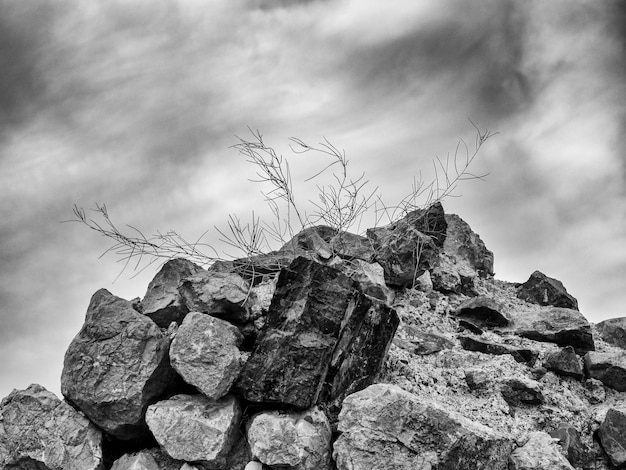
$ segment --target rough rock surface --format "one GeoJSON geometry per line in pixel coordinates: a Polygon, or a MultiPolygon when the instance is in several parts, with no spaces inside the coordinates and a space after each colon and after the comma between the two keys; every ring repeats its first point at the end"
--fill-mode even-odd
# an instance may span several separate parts
{"type": "Polygon", "coordinates": [[[153,321],[133,309],[131,303],[102,289],[93,295],[88,308],[84,325],[67,350],[61,379],[61,390],[66,399],[86,414],[88,418],[107,432],[121,439],[131,439],[146,433],[143,417],[147,406],[165,392],[176,379],[176,374],[170,366],[168,354],[170,339],[153,321]]]}
{"type": "Polygon", "coordinates": [[[506,402],[511,406],[530,405],[539,405],[545,402],[540,383],[534,380],[523,377],[513,377],[502,380],[501,387],[501,393],[506,402]]]}
{"type": "Polygon", "coordinates": [[[510,457],[509,470],[575,470],[560,452],[557,445],[552,437],[548,434],[544,432],[535,432],[530,434],[529,438],[525,445],[514,450],[510,457]]]}
{"type": "Polygon", "coordinates": [[[203,269],[195,264],[184,259],[173,259],[167,261],[149,284],[145,295],[141,303],[142,312],[149,317],[162,328],[167,328],[172,321],[180,324],[188,311],[178,291],[178,286],[181,280],[196,273],[203,271],[203,269]]]}
{"type": "Polygon", "coordinates": [[[356,259],[348,262],[342,262],[339,266],[335,266],[351,278],[359,283],[364,294],[387,303],[392,303],[394,295],[393,291],[386,286],[384,275],[384,271],[381,265],[377,263],[368,263],[360,259],[356,259]]]}
{"type": "Polygon", "coordinates": [[[609,409],[604,420],[598,430],[598,436],[605,451],[608,455],[613,465],[618,466],[626,463],[626,411],[623,409],[609,409]]]}
{"type": "Polygon", "coordinates": [[[584,356],[585,371],[589,377],[599,380],[607,386],[618,391],[626,391],[626,352],[621,351],[617,353],[605,352],[599,352],[591,351],[584,356]]]}
{"type": "Polygon", "coordinates": [[[153,457],[148,452],[141,452],[133,455],[126,454],[115,461],[111,470],[161,470],[153,457]]]}
{"type": "Polygon", "coordinates": [[[333,455],[339,470],[382,469],[413,470],[469,468],[476,469],[506,469],[506,463],[513,446],[512,441],[439,406],[419,398],[393,385],[375,384],[346,398],[339,416],[339,429],[342,433],[335,442],[333,455]]]}
{"type": "Polygon", "coordinates": [[[626,350],[626,317],[619,317],[606,320],[601,322],[596,325],[596,329],[600,337],[606,342],[626,350]]]}
{"type": "Polygon", "coordinates": [[[264,464],[271,466],[284,467],[296,470],[321,470],[329,467],[331,452],[331,427],[324,413],[316,407],[301,413],[287,413],[275,411],[262,412],[254,416],[248,425],[247,436],[252,456],[264,464]]]}
{"type": "Polygon", "coordinates": [[[494,261],[494,256],[492,252],[488,250],[478,234],[472,231],[469,225],[457,215],[453,214],[445,214],[445,219],[447,226],[447,235],[443,247],[444,253],[453,258],[458,269],[462,269],[465,271],[474,271],[481,278],[489,277],[494,275],[493,267],[494,261]]]}
{"type": "Polygon", "coordinates": [[[241,356],[239,348],[244,338],[235,326],[223,320],[198,312],[191,312],[186,317],[178,330],[170,348],[170,359],[172,367],[177,371],[186,382],[194,386],[208,398],[214,400],[226,395],[239,375],[241,368],[241,356]]]}
{"type": "Polygon", "coordinates": [[[208,465],[215,466],[223,465],[230,450],[236,439],[241,412],[237,399],[232,396],[227,396],[216,401],[212,401],[201,395],[178,395],[167,400],[161,401],[149,407],[146,413],[146,421],[150,430],[160,445],[172,458],[191,462],[200,461],[208,465]]]}
{"type": "Polygon", "coordinates": [[[544,306],[551,306],[564,308],[578,310],[578,303],[576,299],[568,293],[561,282],[553,278],[547,276],[539,271],[534,271],[527,281],[520,286],[517,293],[518,297],[526,301],[535,303],[544,306]]]}
{"type": "Polygon", "coordinates": [[[405,340],[398,338],[394,339],[394,344],[406,350],[418,355],[425,355],[437,353],[446,349],[450,349],[454,347],[454,342],[446,337],[432,333],[428,333],[417,331],[411,331],[411,332],[407,339],[405,340]]]}
{"type": "Polygon", "coordinates": [[[456,311],[455,316],[470,322],[481,328],[486,328],[506,326],[511,322],[505,313],[505,307],[493,299],[485,296],[479,296],[470,299],[462,303],[456,311]]]}
{"type": "Polygon", "coordinates": [[[101,432],[80,413],[40,385],[34,384],[23,390],[15,390],[0,402],[0,468],[27,468],[29,464],[34,468],[43,468],[51,470],[95,470],[100,468],[102,457],[101,432]]]}
{"type": "Polygon", "coordinates": [[[587,467],[589,463],[591,451],[583,444],[579,431],[573,426],[567,423],[560,423],[557,428],[550,432],[549,433],[552,438],[557,439],[557,441],[570,464],[575,467],[587,467]]]}
{"type": "Polygon", "coordinates": [[[538,353],[529,349],[516,347],[504,344],[500,344],[476,338],[471,336],[464,335],[458,337],[462,347],[469,351],[475,351],[487,354],[496,355],[510,355],[518,362],[523,363],[534,364],[538,356],[538,353]]]}
{"type": "Polygon", "coordinates": [[[545,368],[554,372],[560,375],[573,377],[577,380],[583,380],[583,369],[581,365],[579,357],[571,346],[568,346],[556,352],[548,354],[544,359],[543,364],[545,368]]]}

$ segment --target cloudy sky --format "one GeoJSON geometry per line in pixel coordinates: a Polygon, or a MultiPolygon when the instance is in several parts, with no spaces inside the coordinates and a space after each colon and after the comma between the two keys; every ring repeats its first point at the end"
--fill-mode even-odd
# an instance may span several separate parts
{"type": "MultiPolygon", "coordinates": [[[[484,0],[468,2],[460,0],[333,0],[93,1],[0,0],[0,365],[0,397],[36,381],[58,394],[64,351],[80,327],[91,295],[101,286],[124,298],[142,297],[156,265],[136,275],[129,269],[116,280],[122,267],[115,256],[98,257],[111,243],[78,223],[68,225],[74,203],[87,209],[104,202],[117,225],[131,224],[147,234],[174,229],[191,241],[216,225],[222,228],[231,212],[248,221],[251,213],[269,215],[258,186],[247,181],[255,172],[231,146],[251,128],[261,130],[267,143],[290,159],[297,200],[304,206],[313,195],[311,186],[298,184],[330,162],[321,155],[290,155],[287,143],[292,135],[312,144],[327,138],[346,153],[356,176],[363,172],[389,205],[410,190],[414,174],[432,178],[432,159],[453,153],[460,138],[471,144],[475,132],[468,120],[499,134],[485,143],[471,169],[477,173],[490,173],[486,181],[466,181],[457,191],[464,196],[445,201],[446,211],[460,214],[494,251],[496,278],[522,282],[536,269],[561,280],[591,322],[626,315],[626,3],[616,0],[484,0]]],[[[218,243],[214,229],[203,240],[218,243]]]]}

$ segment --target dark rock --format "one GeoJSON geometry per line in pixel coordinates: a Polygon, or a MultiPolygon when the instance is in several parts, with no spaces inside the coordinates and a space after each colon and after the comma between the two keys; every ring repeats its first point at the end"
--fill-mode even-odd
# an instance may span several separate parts
{"type": "Polygon", "coordinates": [[[626,391],[626,352],[614,353],[604,353],[591,351],[586,354],[584,358],[585,372],[591,378],[599,380],[607,386],[618,391],[626,391]]]}
{"type": "Polygon", "coordinates": [[[40,385],[33,384],[24,390],[14,390],[0,402],[0,469],[93,470],[100,470],[102,461],[102,433],[79,412],[40,385]]]}
{"type": "Polygon", "coordinates": [[[452,349],[454,346],[454,342],[446,337],[436,334],[423,332],[407,328],[408,337],[403,348],[404,349],[416,355],[429,355],[448,349],[452,349]]]}
{"type": "Polygon", "coordinates": [[[528,440],[523,446],[516,449],[510,455],[508,470],[573,470],[574,469],[559,450],[557,445],[549,434],[540,431],[530,433],[528,440]]]}
{"type": "Polygon", "coordinates": [[[510,355],[518,362],[523,363],[534,364],[538,356],[537,352],[527,349],[522,349],[507,345],[495,343],[463,335],[458,337],[462,347],[466,350],[480,352],[493,355],[510,355]]]}
{"type": "Polygon", "coordinates": [[[613,465],[617,467],[626,463],[626,411],[611,408],[608,411],[604,420],[598,430],[598,437],[602,446],[609,457],[613,465]]]}
{"type": "Polygon", "coordinates": [[[84,325],[67,350],[61,379],[61,390],[67,400],[82,411],[96,424],[110,434],[121,439],[131,439],[139,437],[147,433],[143,419],[146,407],[168,390],[175,382],[177,375],[170,366],[168,352],[171,339],[149,318],[135,311],[129,302],[101,289],[93,295],[88,308],[84,325]]]}
{"type": "Polygon", "coordinates": [[[558,442],[571,465],[575,467],[580,467],[587,466],[591,457],[591,450],[583,444],[580,434],[576,428],[570,424],[566,423],[561,423],[558,427],[549,433],[552,438],[558,439],[558,442]]]}
{"type": "Polygon", "coordinates": [[[560,351],[548,354],[544,360],[544,367],[549,370],[554,372],[559,375],[572,377],[578,380],[583,380],[583,371],[580,360],[573,347],[569,346],[561,349],[560,351]]]}
{"type": "Polygon", "coordinates": [[[510,321],[508,317],[504,312],[504,306],[493,299],[483,296],[479,296],[468,300],[462,303],[455,312],[455,316],[462,319],[467,320],[482,328],[489,328],[505,326],[509,325],[510,321]]]}
{"type": "Polygon", "coordinates": [[[626,349],[626,317],[619,317],[606,320],[601,322],[596,325],[596,330],[601,338],[608,343],[626,349]]]}
{"type": "Polygon", "coordinates": [[[455,261],[457,268],[463,268],[477,273],[479,277],[484,278],[494,275],[493,267],[494,261],[494,256],[492,252],[488,250],[478,234],[472,231],[469,225],[457,215],[453,214],[446,214],[445,218],[447,225],[447,235],[443,247],[444,253],[452,257],[455,261]]]}
{"type": "Polygon", "coordinates": [[[538,405],[544,403],[544,397],[539,383],[533,380],[522,377],[514,377],[512,378],[504,379],[501,383],[501,393],[504,399],[510,406],[531,405],[538,405]]]}
{"type": "Polygon", "coordinates": [[[178,291],[178,286],[181,280],[196,273],[203,271],[203,269],[191,262],[184,259],[173,259],[166,262],[161,269],[149,284],[147,291],[141,303],[142,312],[150,318],[162,328],[167,328],[172,321],[180,324],[188,311],[178,291]]]}
{"type": "Polygon", "coordinates": [[[465,320],[459,320],[458,324],[460,329],[469,331],[469,332],[479,336],[483,334],[484,332],[482,329],[473,323],[469,321],[465,320]]]}
{"type": "Polygon", "coordinates": [[[584,383],[585,391],[585,395],[591,404],[596,404],[604,402],[606,398],[606,391],[603,383],[599,380],[593,378],[589,378],[584,383]]]}
{"type": "Polygon", "coordinates": [[[489,375],[485,371],[479,370],[466,370],[464,374],[466,383],[471,390],[476,390],[485,389],[488,385],[490,381],[489,375]]]}
{"type": "Polygon", "coordinates": [[[578,303],[576,299],[568,293],[561,282],[553,278],[548,277],[539,271],[535,271],[526,282],[519,287],[517,291],[517,296],[523,300],[545,306],[551,306],[569,309],[578,310],[578,303]]]}

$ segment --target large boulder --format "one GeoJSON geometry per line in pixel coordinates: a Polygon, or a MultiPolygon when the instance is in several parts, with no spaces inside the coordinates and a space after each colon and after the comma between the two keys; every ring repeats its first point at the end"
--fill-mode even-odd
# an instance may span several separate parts
{"type": "Polygon", "coordinates": [[[161,401],[149,407],[146,413],[146,421],[154,437],[167,454],[175,459],[193,462],[197,461],[212,467],[223,465],[237,437],[241,411],[237,400],[232,394],[215,401],[208,399],[201,395],[177,395],[167,400],[161,401]]]}
{"type": "Polygon", "coordinates": [[[484,296],[478,296],[464,301],[457,309],[454,314],[458,318],[468,321],[481,328],[489,328],[506,326],[510,324],[510,319],[506,313],[504,305],[492,298],[484,296]]]}
{"type": "Polygon", "coordinates": [[[478,276],[483,278],[493,276],[494,254],[488,250],[478,234],[472,231],[470,226],[456,214],[446,214],[445,219],[447,226],[447,234],[443,247],[443,252],[454,259],[456,267],[460,270],[471,271],[475,272],[478,276]]]}
{"type": "Polygon", "coordinates": [[[79,412],[40,385],[33,384],[24,390],[15,390],[0,402],[0,468],[64,470],[97,470],[101,469],[102,453],[102,433],[79,412]]]}
{"type": "Polygon", "coordinates": [[[331,427],[324,413],[316,408],[299,413],[272,411],[263,412],[256,415],[252,418],[247,428],[247,437],[252,456],[264,464],[270,466],[284,467],[295,470],[322,470],[329,467],[331,452],[331,427]]]}
{"type": "Polygon", "coordinates": [[[509,470],[575,470],[564,456],[563,456],[553,438],[548,434],[544,432],[534,432],[529,435],[527,442],[523,446],[516,449],[511,453],[510,457],[509,470]]]}
{"type": "Polygon", "coordinates": [[[626,463],[626,411],[622,409],[616,409],[612,408],[607,411],[605,418],[598,429],[598,436],[603,448],[609,457],[613,465],[617,467],[626,463]]]}
{"type": "Polygon", "coordinates": [[[445,410],[435,403],[431,403],[396,386],[385,384],[376,384],[345,398],[339,418],[338,428],[341,434],[335,442],[333,454],[338,470],[428,470],[435,468],[442,470],[463,469],[475,469],[506,470],[508,457],[513,447],[513,440],[498,434],[486,427],[473,422],[454,412],[445,410]]]}
{"type": "Polygon", "coordinates": [[[94,423],[107,432],[120,439],[131,439],[147,434],[143,418],[147,406],[158,399],[176,381],[177,375],[170,366],[169,355],[170,338],[150,319],[134,310],[130,302],[113,295],[104,288],[93,295],[88,308],[84,325],[67,350],[61,379],[61,391],[68,401],[85,413],[94,423]]]}
{"type": "Polygon", "coordinates": [[[244,338],[235,326],[223,320],[198,312],[191,312],[186,317],[178,330],[170,348],[170,360],[172,366],[186,382],[194,386],[208,398],[214,400],[227,394],[238,376],[241,368],[241,356],[238,349],[244,338]]]}
{"type": "Polygon", "coordinates": [[[502,380],[501,383],[500,389],[502,396],[509,406],[536,405],[544,404],[544,398],[540,383],[536,381],[522,376],[517,377],[508,377],[502,380]]]}
{"type": "Polygon", "coordinates": [[[601,322],[596,325],[596,329],[600,337],[606,342],[624,349],[626,349],[626,317],[619,317],[606,320],[601,322]]]}
{"type": "Polygon", "coordinates": [[[560,423],[555,429],[549,432],[550,436],[555,439],[556,439],[568,461],[569,461],[572,466],[586,468],[592,457],[592,453],[590,448],[582,442],[581,436],[577,429],[572,425],[568,423],[560,423]]]}
{"type": "Polygon", "coordinates": [[[607,386],[615,390],[622,391],[626,391],[626,352],[613,353],[609,352],[598,352],[592,351],[585,354],[584,361],[585,371],[590,378],[599,380],[607,386]]]}
{"type": "Polygon", "coordinates": [[[558,280],[547,276],[539,271],[535,271],[531,275],[528,280],[519,287],[517,291],[517,296],[521,299],[526,301],[544,306],[551,306],[569,309],[578,310],[578,303],[576,299],[568,293],[562,283],[558,280]]]}

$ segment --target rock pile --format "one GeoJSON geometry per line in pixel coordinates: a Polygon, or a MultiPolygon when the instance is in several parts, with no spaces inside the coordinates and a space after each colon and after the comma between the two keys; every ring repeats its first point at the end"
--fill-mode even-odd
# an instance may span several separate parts
{"type": "Polygon", "coordinates": [[[413,212],[392,225],[369,229],[363,237],[322,226],[307,228],[275,253],[215,264],[207,271],[183,259],[168,260],[149,285],[143,300],[127,301],[101,289],[92,296],[83,326],[67,350],[61,380],[64,402],[38,385],[12,393],[0,402],[0,469],[69,470],[223,470],[500,469],[611,469],[626,464],[626,356],[623,318],[592,326],[578,310],[578,303],[559,282],[537,271],[522,285],[494,280],[493,255],[462,218],[444,213],[441,204],[413,212]]]}

